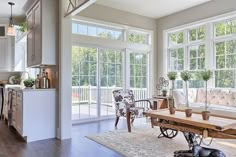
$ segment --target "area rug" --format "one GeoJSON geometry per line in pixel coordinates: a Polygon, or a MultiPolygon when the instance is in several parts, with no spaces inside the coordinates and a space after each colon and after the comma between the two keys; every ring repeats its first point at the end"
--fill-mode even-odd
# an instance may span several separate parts
{"type": "MultiPolygon", "coordinates": [[[[185,150],[189,148],[181,132],[173,139],[161,138],[157,138],[160,133],[159,128],[155,127],[156,128],[132,128],[132,132],[130,133],[127,132],[127,129],[121,130],[110,131],[102,134],[96,135],[87,136],[88,138],[101,144],[117,152],[126,157],[173,157],[173,152],[177,150],[185,150]]],[[[230,140],[214,139],[210,147],[222,150],[226,155],[228,157],[236,157],[236,140],[230,140]]]]}

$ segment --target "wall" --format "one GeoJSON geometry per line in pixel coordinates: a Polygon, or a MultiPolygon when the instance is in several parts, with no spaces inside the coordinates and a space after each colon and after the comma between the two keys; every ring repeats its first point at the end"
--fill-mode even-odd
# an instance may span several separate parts
{"type": "MultiPolygon", "coordinates": [[[[93,4],[80,13],[79,16],[81,16],[93,19],[109,22],[123,25],[140,28],[153,31],[153,35],[154,39],[153,38],[153,43],[156,43],[156,35],[155,37],[156,31],[156,20],[151,18],[146,17],[131,13],[115,9],[99,5],[95,4],[93,4]]],[[[155,55],[156,51],[156,44],[154,44],[153,47],[153,55],[155,55]]],[[[156,71],[155,67],[157,67],[156,64],[154,64],[151,74],[153,74],[155,70],[156,71]]],[[[151,88],[152,86],[153,82],[152,80],[154,79],[151,79],[151,88]]],[[[155,63],[153,59],[151,62],[151,63],[155,63]]],[[[152,75],[149,77],[153,77],[152,75]]]]}
{"type": "Polygon", "coordinates": [[[163,30],[169,29],[175,27],[194,22],[212,17],[230,12],[235,11],[236,9],[236,0],[214,0],[197,6],[192,8],[187,9],[183,11],[158,19],[157,20],[157,56],[155,56],[157,63],[158,61],[157,67],[158,67],[156,72],[155,70],[155,77],[156,79],[164,75],[163,72],[164,67],[166,66],[163,61],[163,30]]]}

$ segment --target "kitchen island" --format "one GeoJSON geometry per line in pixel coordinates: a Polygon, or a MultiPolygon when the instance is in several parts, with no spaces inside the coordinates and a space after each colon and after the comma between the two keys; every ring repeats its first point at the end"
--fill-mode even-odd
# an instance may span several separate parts
{"type": "Polygon", "coordinates": [[[7,119],[9,125],[14,127],[17,131],[25,140],[27,142],[42,140],[56,137],[56,89],[29,89],[21,87],[9,87],[5,95],[7,101],[5,101],[5,115],[4,115],[7,119]]]}

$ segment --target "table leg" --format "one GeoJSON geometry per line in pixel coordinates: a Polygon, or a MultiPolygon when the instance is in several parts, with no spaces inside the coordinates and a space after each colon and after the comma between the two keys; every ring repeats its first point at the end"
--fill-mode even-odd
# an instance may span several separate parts
{"type": "Polygon", "coordinates": [[[1,112],[0,119],[2,119],[3,115],[4,101],[4,90],[5,89],[1,88],[2,97],[2,101],[1,112]]]}
{"type": "Polygon", "coordinates": [[[131,114],[129,109],[127,109],[126,116],[127,122],[128,132],[131,132],[131,121],[130,123],[131,119],[131,114]]]}

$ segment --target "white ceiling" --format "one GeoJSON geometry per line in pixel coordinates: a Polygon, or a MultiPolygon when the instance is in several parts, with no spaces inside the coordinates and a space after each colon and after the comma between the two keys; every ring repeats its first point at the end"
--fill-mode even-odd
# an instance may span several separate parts
{"type": "Polygon", "coordinates": [[[13,15],[13,17],[22,16],[26,13],[24,12],[23,8],[27,0],[0,0],[0,18],[6,18],[10,17],[10,12],[11,12],[10,8],[11,9],[9,4],[8,3],[8,2],[12,2],[16,4],[12,7],[13,15]]]}
{"type": "Polygon", "coordinates": [[[133,13],[152,18],[158,18],[169,15],[188,8],[204,3],[209,1],[211,0],[97,0],[97,2],[95,3],[105,6],[125,11],[133,13]]]}

